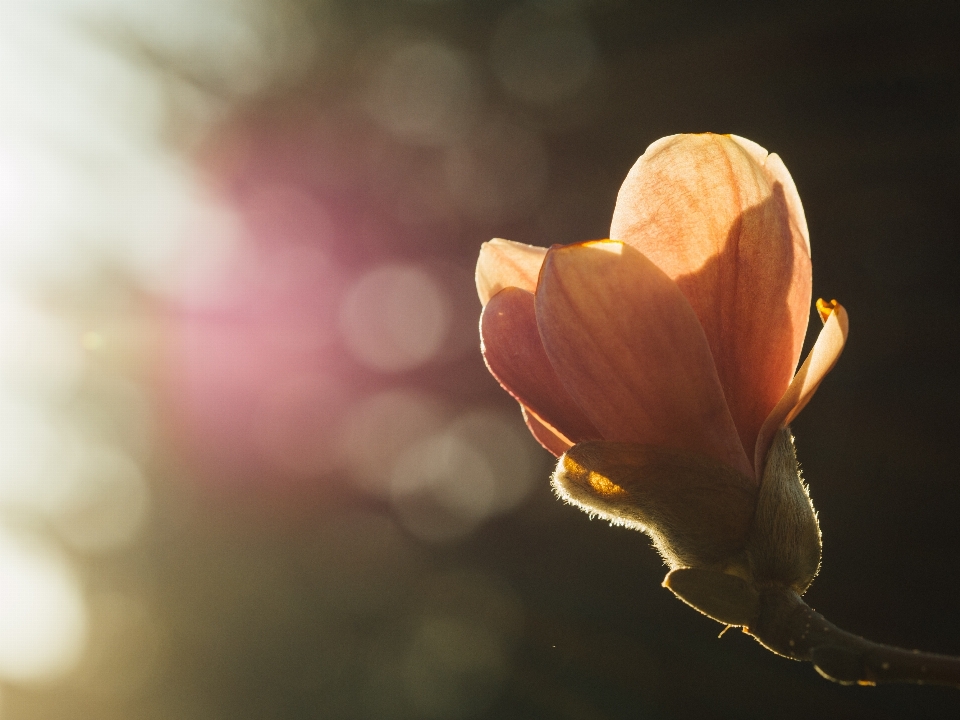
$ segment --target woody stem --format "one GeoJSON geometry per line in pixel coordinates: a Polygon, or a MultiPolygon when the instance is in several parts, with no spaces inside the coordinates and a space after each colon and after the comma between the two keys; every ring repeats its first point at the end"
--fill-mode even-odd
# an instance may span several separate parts
{"type": "Polygon", "coordinates": [[[838,628],[812,609],[792,590],[779,586],[761,590],[759,616],[745,630],[767,648],[788,658],[812,662],[816,670],[826,678],[844,684],[871,684],[897,682],[946,685],[960,688],[960,657],[956,657],[908,650],[869,641],[838,628]]]}

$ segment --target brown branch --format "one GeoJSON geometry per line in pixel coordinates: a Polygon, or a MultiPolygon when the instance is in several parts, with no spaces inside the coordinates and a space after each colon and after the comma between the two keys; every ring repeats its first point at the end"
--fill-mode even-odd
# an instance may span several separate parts
{"type": "Polygon", "coordinates": [[[899,648],[872,642],[838,628],[812,609],[792,590],[778,585],[760,590],[759,614],[744,630],[773,652],[796,660],[812,662],[816,670],[825,678],[844,684],[860,684],[869,685],[898,682],[945,685],[960,688],[960,658],[899,648]]]}

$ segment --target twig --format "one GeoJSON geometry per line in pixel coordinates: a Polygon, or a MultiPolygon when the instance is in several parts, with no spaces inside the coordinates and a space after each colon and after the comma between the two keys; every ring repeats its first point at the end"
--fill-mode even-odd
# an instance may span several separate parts
{"type": "Polygon", "coordinates": [[[759,611],[756,620],[745,626],[744,630],[773,652],[792,659],[812,662],[816,670],[825,678],[844,684],[870,685],[898,682],[945,685],[960,688],[960,657],[956,657],[903,649],[870,641],[838,628],[808,606],[793,590],[779,585],[760,589],[759,611]]]}

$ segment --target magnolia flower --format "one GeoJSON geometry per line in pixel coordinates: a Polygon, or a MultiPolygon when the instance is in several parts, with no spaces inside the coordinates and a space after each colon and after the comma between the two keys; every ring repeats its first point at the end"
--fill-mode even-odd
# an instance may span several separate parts
{"type": "Polygon", "coordinates": [[[618,195],[609,239],[545,249],[497,239],[483,245],[477,268],[477,286],[484,308],[481,320],[482,353],[493,376],[518,400],[531,433],[560,460],[551,480],[559,496],[599,517],[647,532],[671,570],[663,583],[681,599],[721,623],[740,626],[768,649],[795,660],[811,661],[822,676],[844,683],[913,682],[960,686],[960,659],[877,644],[841,630],[806,605],[800,597],[820,568],[820,534],[816,516],[800,474],[789,424],[808,402],[843,350],[848,328],[846,312],[836,301],[816,303],[824,327],[803,365],[794,373],[806,330],[811,290],[810,244],[802,208],[794,183],[779,157],[740,137],[705,134],[668,136],[652,144],[632,168],[618,195]]]}
{"type": "Polygon", "coordinates": [[[609,239],[545,249],[499,239],[483,244],[477,268],[477,286],[484,308],[481,320],[482,351],[490,372],[520,404],[531,434],[560,460],[552,482],[559,495],[594,514],[648,532],[670,567],[707,570],[722,593],[748,592],[755,583],[780,582],[802,593],[819,569],[820,531],[798,470],[788,423],[801,411],[838,358],[847,334],[847,314],[837,302],[816,302],[825,327],[802,366],[796,372],[810,309],[812,279],[808,230],[796,188],[781,159],[743,137],[704,134],[670,136],[653,143],[630,171],[617,197],[609,239]]]}

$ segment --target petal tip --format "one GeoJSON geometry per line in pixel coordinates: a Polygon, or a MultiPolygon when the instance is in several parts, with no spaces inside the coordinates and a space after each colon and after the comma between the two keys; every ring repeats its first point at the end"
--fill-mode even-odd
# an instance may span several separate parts
{"type": "Polygon", "coordinates": [[[770,155],[769,151],[757,143],[744,137],[733,134],[728,134],[727,137],[738,145],[744,150],[761,166],[765,165],[767,159],[770,155]]]}
{"type": "Polygon", "coordinates": [[[839,302],[835,299],[826,302],[823,298],[819,298],[816,302],[816,308],[821,319],[825,323],[833,312],[839,307],[839,302]]]}
{"type": "Polygon", "coordinates": [[[547,249],[499,238],[494,238],[481,245],[475,276],[478,294],[484,307],[494,295],[505,287],[514,286],[530,291],[535,289],[540,268],[547,249]]]}

